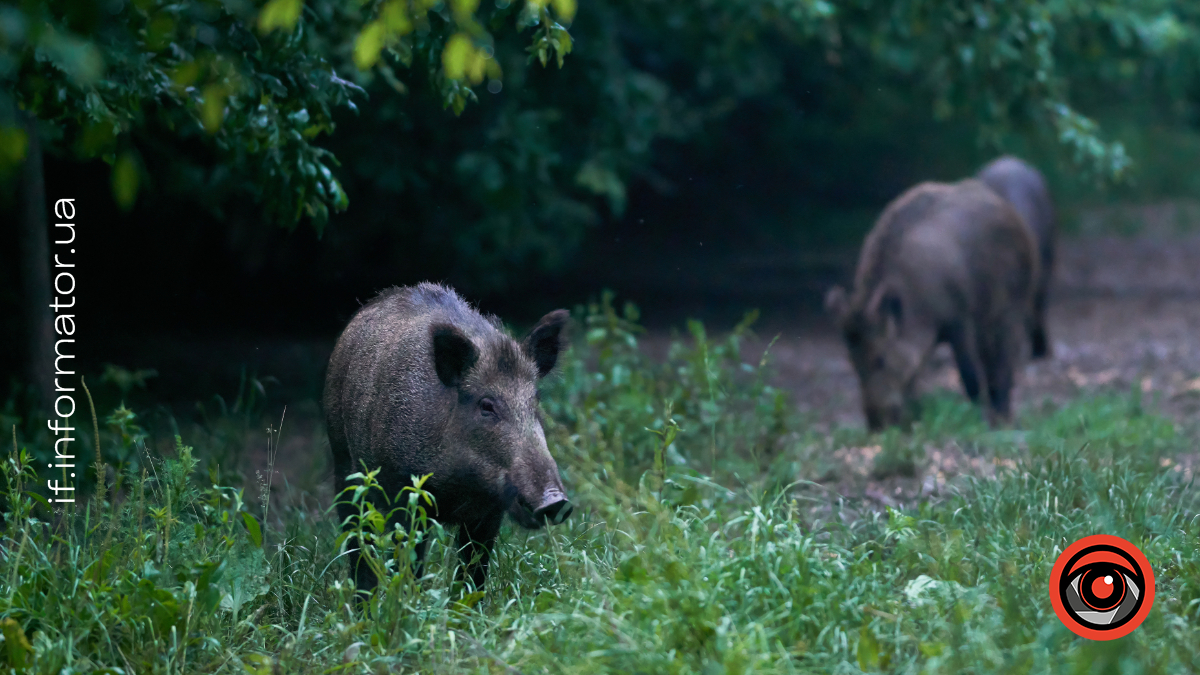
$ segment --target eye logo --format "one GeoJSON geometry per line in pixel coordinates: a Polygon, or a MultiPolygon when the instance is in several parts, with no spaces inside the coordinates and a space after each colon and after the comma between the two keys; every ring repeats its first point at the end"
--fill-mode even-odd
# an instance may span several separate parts
{"type": "Polygon", "coordinates": [[[1066,627],[1079,636],[1094,640],[1111,640],[1125,636],[1140,625],[1152,607],[1156,581],[1147,559],[1139,549],[1124,539],[1108,535],[1094,535],[1078,540],[1066,549],[1057,559],[1050,575],[1049,588],[1051,601],[1056,614],[1066,627]]]}

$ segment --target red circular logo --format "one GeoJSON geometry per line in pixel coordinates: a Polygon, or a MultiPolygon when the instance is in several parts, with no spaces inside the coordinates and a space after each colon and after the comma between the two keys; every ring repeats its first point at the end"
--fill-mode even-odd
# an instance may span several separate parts
{"type": "Polygon", "coordinates": [[[1111,640],[1125,636],[1141,624],[1152,607],[1155,590],[1154,574],[1145,556],[1136,546],[1121,538],[1109,535],[1093,535],[1074,542],[1056,560],[1049,581],[1050,597],[1055,613],[1067,628],[1081,637],[1094,640],[1111,640]]]}

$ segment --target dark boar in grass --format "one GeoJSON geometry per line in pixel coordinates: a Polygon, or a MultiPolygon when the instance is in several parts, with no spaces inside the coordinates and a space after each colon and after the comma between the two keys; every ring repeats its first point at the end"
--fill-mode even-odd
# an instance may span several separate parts
{"type": "Polygon", "coordinates": [[[966,393],[975,402],[984,391],[990,403],[990,418],[1008,419],[1015,367],[1023,350],[1039,266],[1033,234],[1012,206],[979,180],[970,179],[955,184],[923,183],[909,190],[888,205],[865,240],[858,264],[852,293],[835,286],[826,297],[826,307],[835,316],[859,379],[865,416],[871,430],[910,422],[916,414],[915,379],[938,343],[950,343],[966,393]]]}
{"type": "Polygon", "coordinates": [[[1002,156],[989,163],[978,172],[977,178],[1011,203],[1033,231],[1037,241],[1040,266],[1039,277],[1035,286],[1033,319],[1030,331],[1032,357],[1039,358],[1050,356],[1051,346],[1046,327],[1045,316],[1048,290],[1053,272],[1057,234],[1055,211],[1044,177],[1036,168],[1016,157],[1002,156]]]}
{"type": "MultiPolygon", "coordinates": [[[[436,498],[436,519],[445,526],[458,526],[457,539],[466,574],[481,588],[486,577],[491,548],[506,512],[521,526],[532,529],[564,520],[572,510],[545,438],[538,406],[538,380],[552,371],[559,354],[568,312],[560,309],[546,315],[520,344],[503,331],[497,319],[481,315],[448,287],[427,283],[385,291],[360,309],[339,338],[329,364],[323,398],[338,494],[347,486],[346,477],[365,467],[380,468],[379,481],[393,499],[414,475],[433,474],[424,487],[436,498]]],[[[352,552],[349,561],[359,589],[372,589],[378,582],[371,570],[352,552]]],[[[339,503],[338,511],[343,523],[352,513],[351,506],[339,503]]],[[[425,549],[418,550],[418,577],[425,549]]]]}

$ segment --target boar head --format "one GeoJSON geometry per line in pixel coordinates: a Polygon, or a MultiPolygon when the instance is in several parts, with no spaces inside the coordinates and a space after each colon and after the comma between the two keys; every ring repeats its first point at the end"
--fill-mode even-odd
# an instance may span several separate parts
{"type": "MultiPolygon", "coordinates": [[[[453,324],[440,323],[430,326],[435,371],[442,384],[457,391],[456,402],[443,430],[442,443],[451,484],[442,489],[452,490],[463,503],[486,504],[500,502],[519,525],[533,529],[548,521],[557,524],[570,515],[572,507],[565,494],[556,463],[548,450],[539,411],[537,382],[555,367],[562,344],[562,334],[570,314],[564,309],[546,314],[520,345],[500,332],[474,342],[453,324]]],[[[478,517],[467,513],[452,516],[478,517]]]]}
{"type": "Polygon", "coordinates": [[[918,413],[913,387],[922,359],[922,351],[906,333],[905,304],[901,293],[891,286],[882,285],[864,299],[858,297],[850,298],[842,288],[834,287],[826,296],[826,307],[835,317],[859,380],[865,417],[870,430],[878,431],[889,425],[908,425],[918,413]]]}

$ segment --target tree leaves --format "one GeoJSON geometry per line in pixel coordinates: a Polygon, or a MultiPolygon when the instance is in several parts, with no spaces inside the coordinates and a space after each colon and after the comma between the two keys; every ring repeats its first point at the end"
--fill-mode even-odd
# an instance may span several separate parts
{"type": "Polygon", "coordinates": [[[270,0],[260,11],[258,25],[261,33],[268,33],[277,29],[282,29],[286,32],[293,31],[300,17],[303,6],[303,0],[270,0]]]}
{"type": "Polygon", "coordinates": [[[0,178],[13,170],[23,162],[28,148],[28,138],[24,130],[18,127],[0,126],[0,178]]]}
{"type": "Polygon", "coordinates": [[[139,186],[139,179],[137,163],[133,153],[125,152],[118,158],[113,167],[112,176],[112,188],[115,201],[122,210],[127,211],[131,209],[135,202],[139,186]]]}
{"type": "MultiPolygon", "coordinates": [[[[692,141],[741,101],[780,101],[792,95],[781,88],[790,69],[806,69],[805,82],[886,81],[935,115],[972,121],[993,145],[1011,128],[1036,128],[1053,135],[1086,173],[1110,177],[1125,175],[1131,160],[1123,146],[1110,142],[1067,94],[1073,68],[1106,68],[1134,81],[1157,58],[1182,87],[1190,72],[1186,55],[1198,44],[1196,19],[1177,3],[1107,0],[1096,7],[1080,3],[905,0],[834,5],[824,0],[730,0],[718,3],[643,3],[624,0],[526,0],[517,3],[417,0],[277,0],[216,4],[140,0],[99,15],[93,28],[68,25],[40,2],[0,8],[0,172],[22,160],[24,135],[7,121],[5,108],[23,107],[39,117],[50,139],[84,158],[108,156],[130,146],[134,129],[204,142],[220,166],[204,167],[260,200],[269,219],[290,227],[307,218],[319,229],[333,212],[348,207],[346,189],[319,169],[337,166],[323,145],[339,109],[352,108],[376,75],[407,99],[383,102],[393,120],[417,114],[420,95],[458,114],[477,98],[474,88],[491,78],[489,90],[498,93],[504,66],[504,106],[438,136],[435,151],[387,174],[426,172],[419,180],[465,180],[451,189],[470,193],[463,220],[479,224],[462,236],[469,251],[501,244],[521,268],[543,255],[563,260],[565,251],[596,218],[599,200],[620,214],[632,176],[651,176],[657,140],[692,141]],[[529,63],[547,67],[579,49],[574,67],[559,75],[520,72],[523,48],[529,63]],[[456,161],[475,151],[486,157],[487,180],[455,171],[456,161]],[[799,64],[784,44],[815,55],[815,64],[799,64]]],[[[119,192],[114,181],[114,198],[135,201],[138,188],[119,192]]],[[[821,124],[806,109],[803,125],[821,124]]]]}
{"type": "Polygon", "coordinates": [[[457,22],[464,24],[473,20],[473,17],[479,6],[481,0],[451,0],[450,3],[451,8],[457,22]]]}
{"type": "Polygon", "coordinates": [[[576,175],[575,182],[595,194],[607,197],[610,209],[618,216],[622,214],[624,210],[626,197],[626,187],[618,174],[594,158],[583,164],[576,175]]]}
{"type": "Polygon", "coordinates": [[[573,20],[577,10],[576,0],[527,0],[527,3],[530,7],[542,12],[548,5],[552,6],[557,17],[569,25],[573,20]]]}
{"type": "Polygon", "coordinates": [[[468,80],[472,85],[481,83],[486,74],[497,80],[499,76],[499,67],[483,50],[476,47],[471,38],[464,33],[460,32],[452,36],[447,42],[442,55],[442,62],[446,77],[452,80],[468,80]]]}
{"type": "Polygon", "coordinates": [[[370,68],[378,61],[384,45],[385,35],[385,26],[380,22],[374,22],[363,29],[356,39],[354,47],[354,63],[361,70],[366,70],[370,68]]]}
{"type": "Polygon", "coordinates": [[[552,0],[552,5],[555,12],[562,21],[569,24],[573,21],[577,10],[576,0],[552,0]]]}
{"type": "Polygon", "coordinates": [[[56,29],[52,26],[42,33],[37,44],[37,51],[43,55],[73,83],[80,86],[88,86],[98,81],[105,71],[104,60],[98,47],[90,42],[56,29]]]}
{"type": "MultiPolygon", "coordinates": [[[[137,162],[116,156],[117,148],[168,153],[172,144],[198,137],[213,150],[217,165],[201,169],[258,198],[269,219],[290,228],[308,218],[319,233],[333,211],[348,208],[346,191],[328,170],[337,162],[319,146],[322,131],[333,133],[335,111],[343,106],[357,111],[353,99],[366,93],[354,79],[368,83],[377,67],[396,90],[407,91],[386,61],[387,57],[407,67],[420,60],[441,101],[459,114],[476,96],[470,87],[502,75],[489,32],[502,24],[480,22],[475,13],[504,11],[475,0],[455,0],[448,8],[435,0],[389,0],[355,3],[332,0],[268,0],[263,4],[142,1],[119,4],[84,21],[67,21],[43,2],[0,7],[0,156],[0,177],[24,159],[26,138],[11,120],[13,111],[23,108],[40,119],[48,144],[73,149],[80,160],[101,157],[113,164],[113,197],[123,209],[134,205],[139,188],[137,162]],[[440,54],[456,34],[449,51],[447,74],[440,54]]],[[[162,157],[168,167],[187,162],[188,158],[162,157]]]]}
{"type": "Polygon", "coordinates": [[[216,133],[224,119],[227,88],[221,84],[210,84],[204,88],[200,104],[200,115],[205,130],[211,134],[216,133]]]}
{"type": "MultiPolygon", "coordinates": [[[[550,58],[554,56],[560,69],[563,65],[565,56],[571,52],[573,47],[573,39],[567,30],[557,23],[547,19],[543,20],[541,27],[536,35],[534,42],[527,49],[532,58],[536,58],[543,67],[547,66],[550,58]]],[[[544,16],[548,17],[548,13],[543,10],[544,16]]]]}

